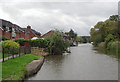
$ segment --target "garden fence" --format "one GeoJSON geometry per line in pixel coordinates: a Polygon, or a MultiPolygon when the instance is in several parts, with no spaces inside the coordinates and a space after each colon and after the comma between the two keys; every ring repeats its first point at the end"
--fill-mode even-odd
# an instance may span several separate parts
{"type": "Polygon", "coordinates": [[[8,53],[4,50],[8,50],[10,49],[2,48],[2,61],[4,62],[6,60],[17,57],[18,56],[19,56],[31,53],[31,47],[29,46],[25,47],[27,46],[21,46],[18,50],[17,54],[16,52],[13,48],[12,53],[8,53]]]}

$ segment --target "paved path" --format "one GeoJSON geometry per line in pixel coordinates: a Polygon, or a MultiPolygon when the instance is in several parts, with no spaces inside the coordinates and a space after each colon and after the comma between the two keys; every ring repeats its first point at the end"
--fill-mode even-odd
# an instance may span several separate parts
{"type": "MultiPolygon", "coordinates": [[[[5,57],[4,60],[5,61],[9,59],[13,58],[13,56],[8,56],[10,57],[5,57]]],[[[19,54],[15,54],[14,57],[14,58],[19,56],[19,54]]],[[[20,55],[23,55],[25,53],[20,53],[20,55]]],[[[4,59],[0,59],[0,62],[4,61],[2,60],[4,59]]]]}

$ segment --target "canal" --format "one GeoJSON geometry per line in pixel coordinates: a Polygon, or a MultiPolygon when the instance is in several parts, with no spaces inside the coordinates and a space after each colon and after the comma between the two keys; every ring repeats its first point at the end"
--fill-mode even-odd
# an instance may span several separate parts
{"type": "Polygon", "coordinates": [[[35,75],[27,79],[30,80],[118,80],[118,62],[116,58],[112,57],[102,53],[100,53],[93,49],[93,46],[90,44],[80,44],[76,47],[71,47],[71,53],[69,54],[60,55],[50,56],[46,57],[45,61],[40,71],[35,75]]]}

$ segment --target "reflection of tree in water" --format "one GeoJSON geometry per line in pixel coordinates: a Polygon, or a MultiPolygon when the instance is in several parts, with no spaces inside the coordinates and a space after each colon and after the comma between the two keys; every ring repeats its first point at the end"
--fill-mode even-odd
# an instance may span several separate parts
{"type": "Polygon", "coordinates": [[[51,70],[55,72],[60,72],[60,70],[63,66],[62,63],[63,65],[64,61],[69,55],[52,55],[47,57],[46,57],[45,61],[45,65],[46,63],[48,67],[48,64],[52,69],[51,70]]]}

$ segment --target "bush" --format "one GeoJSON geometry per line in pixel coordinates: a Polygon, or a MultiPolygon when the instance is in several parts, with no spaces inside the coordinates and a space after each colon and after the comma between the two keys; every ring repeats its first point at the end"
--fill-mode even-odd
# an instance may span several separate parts
{"type": "MultiPolygon", "coordinates": [[[[109,34],[105,39],[105,48],[107,48],[109,42],[113,42],[114,40],[114,36],[111,34],[109,34]]],[[[109,45],[110,47],[110,44],[109,45]]]]}
{"type": "Polygon", "coordinates": [[[5,53],[12,54],[14,50],[15,55],[17,52],[18,54],[19,48],[19,44],[11,40],[7,40],[2,42],[2,46],[4,49],[5,53]]]}
{"type": "Polygon", "coordinates": [[[9,39],[3,36],[0,36],[0,41],[2,41],[9,40],[9,39]]]}
{"type": "Polygon", "coordinates": [[[49,46],[48,47],[50,54],[54,55],[58,55],[63,53],[67,48],[70,44],[69,43],[67,40],[63,40],[62,35],[59,31],[57,31],[49,37],[46,38],[49,40],[49,46]]]}
{"type": "Polygon", "coordinates": [[[35,47],[44,48],[48,47],[48,40],[44,39],[36,39],[34,40],[30,40],[30,43],[31,47],[35,47]]]}
{"type": "Polygon", "coordinates": [[[28,41],[23,38],[18,38],[20,39],[16,39],[15,42],[19,43],[20,45],[24,46],[24,42],[26,41],[28,41]]]}
{"type": "Polygon", "coordinates": [[[101,49],[104,49],[105,47],[105,42],[100,42],[102,43],[99,43],[98,47],[101,49]]]}
{"type": "Polygon", "coordinates": [[[101,34],[96,34],[96,36],[93,41],[93,45],[95,46],[99,46],[97,45],[103,41],[103,39],[101,34]]]}

